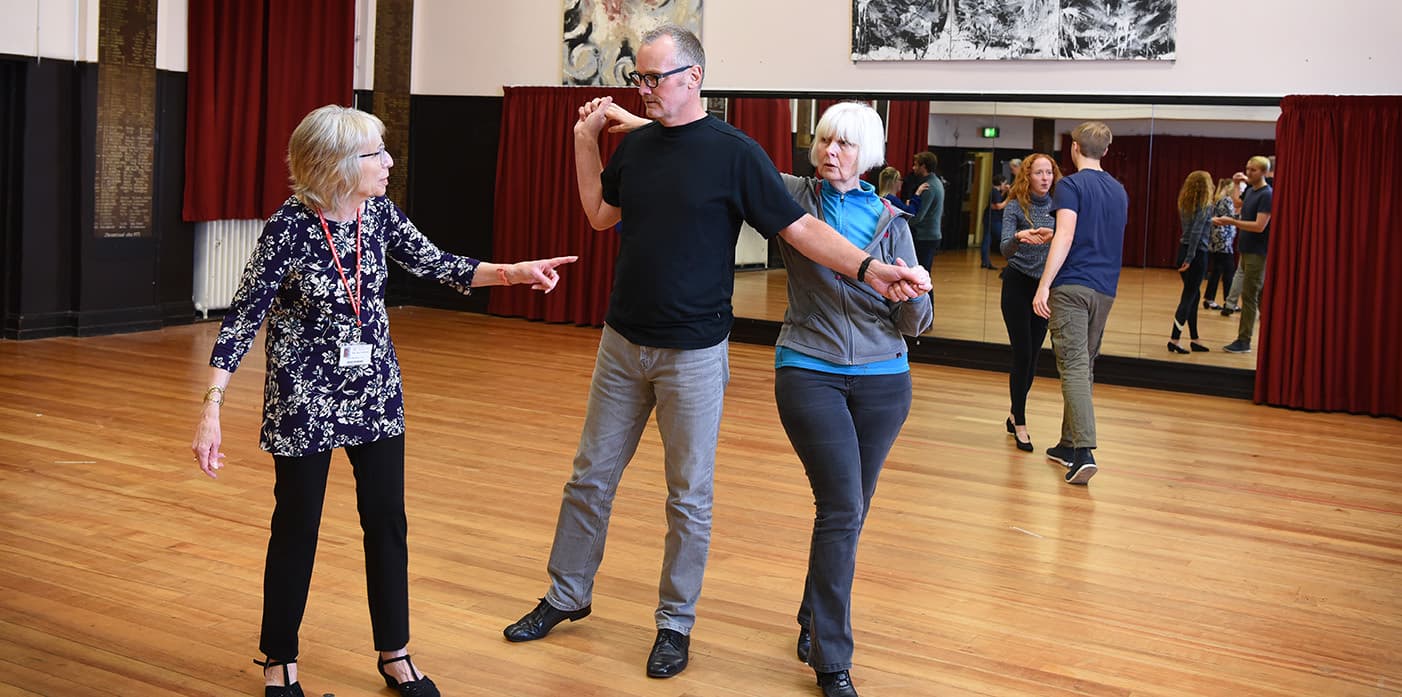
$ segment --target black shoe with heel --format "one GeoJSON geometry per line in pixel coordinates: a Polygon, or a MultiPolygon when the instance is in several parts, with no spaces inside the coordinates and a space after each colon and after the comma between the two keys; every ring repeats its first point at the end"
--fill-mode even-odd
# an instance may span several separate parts
{"type": "Polygon", "coordinates": [[[261,666],[265,669],[282,666],[284,677],[284,686],[266,685],[264,693],[265,697],[304,697],[304,693],[299,683],[291,681],[288,666],[296,663],[296,659],[289,661],[280,661],[269,658],[265,661],[253,660],[254,664],[261,666]]]}
{"type": "Polygon", "coordinates": [[[1190,344],[1190,348],[1192,352],[1208,352],[1211,350],[1204,345],[1201,344],[1196,341],[1192,341],[1190,344]]]}
{"type": "Polygon", "coordinates": [[[1176,343],[1171,341],[1166,344],[1168,349],[1171,353],[1182,354],[1187,354],[1191,352],[1187,349],[1185,349],[1176,343]]]}
{"type": "Polygon", "coordinates": [[[1024,441],[1018,438],[1015,425],[1010,416],[1005,423],[1008,434],[1013,437],[1019,450],[1026,452],[1032,452],[1034,448],[1030,440],[1024,441]]]}
{"type": "Polygon", "coordinates": [[[388,688],[396,689],[402,697],[440,697],[440,693],[436,686],[426,675],[416,680],[400,682],[386,672],[384,666],[388,664],[403,661],[408,663],[411,675],[417,672],[408,654],[388,659],[382,658],[378,660],[377,667],[388,688]]]}

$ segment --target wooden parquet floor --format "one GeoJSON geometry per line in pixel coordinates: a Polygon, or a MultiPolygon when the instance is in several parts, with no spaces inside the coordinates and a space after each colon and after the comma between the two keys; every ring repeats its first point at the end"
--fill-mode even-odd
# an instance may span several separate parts
{"type": "MultiPolygon", "coordinates": [[[[1227,399],[1097,386],[1101,472],[1086,489],[1067,486],[1040,452],[1054,440],[1061,406],[1055,380],[1038,379],[1028,416],[1037,454],[1020,453],[1004,433],[1006,375],[915,365],[915,407],[884,471],[862,542],[855,592],[856,685],[862,696],[1321,696],[1402,694],[1402,421],[1288,411],[1227,399]]],[[[500,630],[531,607],[546,588],[545,564],[559,501],[581,425],[598,330],[404,307],[392,312],[409,408],[408,471],[414,656],[447,695],[705,697],[818,695],[811,672],[793,657],[794,620],[812,517],[811,494],[772,406],[772,349],[732,345],[732,379],[719,446],[713,545],[688,671],[671,681],[645,678],[664,526],[660,442],[650,427],[620,489],[592,616],[527,645],[504,642],[500,630]]],[[[216,482],[199,474],[188,451],[215,323],[136,334],[0,343],[0,695],[261,695],[256,653],[264,547],[271,504],[271,460],[256,447],[263,358],[251,353],[229,389],[223,429],[229,464],[216,482]]],[[[309,695],[388,695],[374,669],[351,473],[340,454],[335,457],[302,645],[302,682],[309,695]]]]}

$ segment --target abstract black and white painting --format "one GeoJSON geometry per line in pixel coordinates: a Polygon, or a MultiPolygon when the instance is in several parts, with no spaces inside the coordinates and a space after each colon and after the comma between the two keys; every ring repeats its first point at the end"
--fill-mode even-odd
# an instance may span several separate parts
{"type": "Polygon", "coordinates": [[[1175,58],[1177,0],[853,0],[852,60],[857,61],[892,60],[997,60],[1020,59],[1066,60],[1171,60],[1175,58]]]}
{"type": "Polygon", "coordinates": [[[626,86],[624,75],[634,70],[639,39],[643,34],[661,24],[670,23],[681,26],[700,36],[703,0],[564,0],[563,64],[562,85],[581,85],[626,86]]]}

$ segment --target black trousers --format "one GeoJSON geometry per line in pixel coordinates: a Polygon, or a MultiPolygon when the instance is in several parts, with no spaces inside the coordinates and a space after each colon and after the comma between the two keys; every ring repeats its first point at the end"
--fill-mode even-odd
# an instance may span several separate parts
{"type": "Polygon", "coordinates": [[[1233,252],[1211,252],[1209,258],[1207,284],[1204,296],[1205,300],[1214,301],[1216,296],[1219,280],[1222,288],[1222,295],[1225,302],[1230,292],[1230,288],[1236,269],[1236,260],[1233,252]]]}
{"type": "Polygon", "coordinates": [[[1201,297],[1201,286],[1207,263],[1206,254],[1197,253],[1188,269],[1179,273],[1183,283],[1180,301],[1174,315],[1175,323],[1171,333],[1172,340],[1180,339],[1182,327],[1186,325],[1189,329],[1191,339],[1196,340],[1200,337],[1197,324],[1198,312],[1198,303],[1201,297]]]}
{"type": "MultiPolygon", "coordinates": [[[[274,456],[276,470],[275,499],[264,577],[264,598],[260,650],[271,659],[293,661],[299,653],[298,632],[304,614],[313,567],[331,455],[328,451],[299,457],[274,456]]],[[[400,436],[345,448],[356,478],[357,506],[362,527],[368,597],[375,650],[394,651],[408,644],[407,529],[404,501],[404,436],[400,436]]]]}
{"type": "Polygon", "coordinates": [[[1011,411],[1016,425],[1025,425],[1026,398],[1034,379],[1038,357],[1048,330],[1048,320],[1036,315],[1031,307],[1040,280],[1027,275],[1008,265],[1001,273],[1003,280],[1001,299],[1001,309],[1013,356],[1010,370],[1009,387],[1011,411]]]}

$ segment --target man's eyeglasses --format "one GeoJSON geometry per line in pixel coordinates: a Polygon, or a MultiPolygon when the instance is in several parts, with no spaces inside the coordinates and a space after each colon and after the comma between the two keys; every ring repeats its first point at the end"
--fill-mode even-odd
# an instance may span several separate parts
{"type": "Polygon", "coordinates": [[[378,158],[382,160],[387,159],[389,155],[384,145],[381,145],[379,149],[375,152],[358,155],[358,158],[363,159],[374,157],[378,158]]]}
{"type": "Polygon", "coordinates": [[[655,89],[659,84],[661,80],[667,77],[687,70],[695,66],[693,65],[687,65],[662,73],[640,73],[635,71],[624,74],[625,82],[630,86],[637,86],[641,83],[651,89],[655,89]]]}

